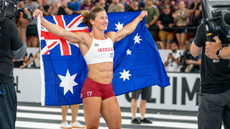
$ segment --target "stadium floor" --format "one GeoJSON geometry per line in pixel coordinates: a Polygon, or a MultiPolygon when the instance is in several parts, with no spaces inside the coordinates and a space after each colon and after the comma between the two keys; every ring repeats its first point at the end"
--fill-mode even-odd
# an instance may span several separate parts
{"type": "MultiPolygon", "coordinates": [[[[187,111],[164,110],[151,109],[147,109],[146,115],[149,119],[153,121],[153,123],[151,124],[143,124],[137,125],[131,124],[131,120],[132,116],[129,108],[121,108],[122,114],[122,123],[121,128],[124,129],[196,129],[197,127],[197,112],[187,111]]],[[[42,107],[40,103],[29,103],[19,102],[18,104],[18,108],[16,125],[16,129],[58,129],[60,128],[61,116],[61,107],[59,106],[43,106],[42,107]]],[[[80,109],[79,110],[77,119],[81,124],[85,124],[84,119],[82,107],[84,106],[80,105],[80,109]]],[[[107,129],[106,123],[105,122],[101,116],[99,127],[100,125],[99,129],[107,129]]],[[[71,113],[70,109],[67,116],[67,120],[70,121],[71,119],[71,113]]],[[[139,112],[136,116],[140,116],[139,112]]]]}

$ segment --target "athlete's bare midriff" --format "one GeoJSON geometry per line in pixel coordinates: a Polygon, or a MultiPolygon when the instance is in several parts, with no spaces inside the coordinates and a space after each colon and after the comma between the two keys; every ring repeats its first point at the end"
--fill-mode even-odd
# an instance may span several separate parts
{"type": "Polygon", "coordinates": [[[88,69],[88,76],[87,74],[88,78],[89,78],[97,82],[104,84],[108,84],[112,82],[113,74],[113,62],[103,62],[105,63],[100,63],[87,65],[88,69]]]}

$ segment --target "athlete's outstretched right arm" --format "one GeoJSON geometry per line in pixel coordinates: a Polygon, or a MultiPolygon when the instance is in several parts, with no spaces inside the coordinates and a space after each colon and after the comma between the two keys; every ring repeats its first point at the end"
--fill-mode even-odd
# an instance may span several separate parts
{"type": "Polygon", "coordinates": [[[40,15],[41,20],[41,24],[50,32],[53,34],[63,38],[68,41],[72,43],[78,43],[82,42],[82,37],[78,34],[80,33],[74,33],[64,29],[59,26],[55,25],[56,24],[51,23],[44,18],[43,16],[43,12],[38,9],[37,8],[34,12],[34,16],[35,15],[39,16],[40,15]]]}

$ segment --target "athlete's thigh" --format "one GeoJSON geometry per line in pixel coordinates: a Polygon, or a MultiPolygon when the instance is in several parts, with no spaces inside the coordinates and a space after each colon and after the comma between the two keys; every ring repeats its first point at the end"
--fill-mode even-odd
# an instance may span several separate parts
{"type": "Polygon", "coordinates": [[[87,128],[91,128],[95,127],[94,128],[99,126],[101,105],[102,101],[101,97],[87,97],[82,100],[83,102],[84,115],[85,119],[86,126],[87,128]]]}
{"type": "Polygon", "coordinates": [[[119,105],[117,100],[115,96],[111,97],[102,101],[102,104],[101,113],[107,124],[109,128],[110,129],[120,129],[121,123],[121,113],[119,105]]]}

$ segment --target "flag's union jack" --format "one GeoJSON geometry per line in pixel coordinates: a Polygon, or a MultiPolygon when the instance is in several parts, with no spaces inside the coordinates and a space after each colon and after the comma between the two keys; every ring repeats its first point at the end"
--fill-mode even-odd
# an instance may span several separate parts
{"type": "MultiPolygon", "coordinates": [[[[46,45],[41,51],[42,55],[49,54],[49,50],[53,49],[55,47],[59,44],[60,44],[60,48],[61,54],[62,56],[71,55],[71,51],[70,47],[69,42],[62,38],[55,35],[51,33],[43,26],[41,28],[41,39],[44,39],[46,41],[46,45]]],[[[55,24],[65,29],[66,30],[73,32],[78,32],[80,31],[87,32],[89,31],[88,27],[82,27],[78,26],[82,23],[82,17],[81,15],[77,16],[73,19],[67,24],[65,20],[63,15],[55,15],[57,16],[53,16],[54,24],[55,24]]]]}

